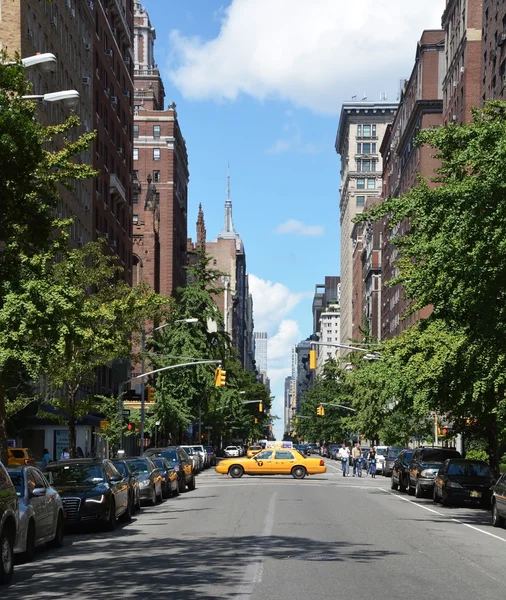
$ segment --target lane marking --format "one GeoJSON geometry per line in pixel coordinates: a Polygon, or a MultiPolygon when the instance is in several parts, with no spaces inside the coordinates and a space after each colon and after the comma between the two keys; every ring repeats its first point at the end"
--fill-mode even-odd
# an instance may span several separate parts
{"type": "Polygon", "coordinates": [[[262,581],[263,573],[263,563],[265,554],[265,550],[268,544],[268,539],[271,535],[273,530],[274,522],[275,507],[277,498],[277,491],[271,497],[268,506],[261,537],[253,552],[254,559],[246,566],[241,583],[234,597],[237,600],[246,600],[250,599],[254,591],[255,585],[262,581]]]}
{"type": "Polygon", "coordinates": [[[489,532],[480,528],[464,522],[458,519],[437,511],[426,506],[413,501],[413,500],[404,497],[394,493],[386,489],[382,488],[377,488],[382,491],[387,493],[397,498],[408,502],[413,505],[424,509],[452,521],[496,539],[506,543],[506,539],[495,534],[489,532]]]}

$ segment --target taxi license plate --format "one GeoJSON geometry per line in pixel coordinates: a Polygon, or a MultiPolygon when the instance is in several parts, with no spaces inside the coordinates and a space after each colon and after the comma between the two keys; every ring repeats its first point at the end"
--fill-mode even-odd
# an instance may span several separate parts
{"type": "Polygon", "coordinates": [[[470,497],[473,498],[481,498],[481,492],[477,491],[471,491],[470,493],[470,497]]]}

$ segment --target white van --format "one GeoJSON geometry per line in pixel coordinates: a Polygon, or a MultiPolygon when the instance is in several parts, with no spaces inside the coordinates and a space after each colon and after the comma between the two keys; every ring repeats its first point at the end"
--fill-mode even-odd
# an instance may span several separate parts
{"type": "Polygon", "coordinates": [[[384,468],[384,464],[387,456],[388,446],[375,446],[376,454],[376,473],[383,473],[384,468]]]}

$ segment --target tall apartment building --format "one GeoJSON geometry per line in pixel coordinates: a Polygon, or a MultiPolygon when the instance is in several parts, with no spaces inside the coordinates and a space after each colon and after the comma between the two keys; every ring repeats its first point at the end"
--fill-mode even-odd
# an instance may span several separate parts
{"type": "Polygon", "coordinates": [[[154,290],[168,296],[174,295],[178,287],[186,284],[187,246],[187,215],[189,175],[187,149],[177,118],[176,105],[171,103],[168,109],[164,109],[165,92],[160,73],[154,58],[154,46],[156,32],[150,21],[148,14],[139,1],[134,2],[134,54],[135,58],[134,81],[133,169],[133,282],[147,282],[154,290]]]}
{"type": "Polygon", "coordinates": [[[86,4],[93,9],[94,31],[91,40],[93,59],[93,70],[86,75],[92,84],[94,100],[93,127],[97,133],[94,144],[93,166],[100,172],[95,181],[95,192],[93,202],[94,238],[105,238],[110,252],[118,257],[120,265],[124,268],[123,277],[128,283],[132,283],[132,179],[133,71],[133,0],[88,0],[78,4],[86,4]]]}
{"type": "MultiPolygon", "coordinates": [[[[424,147],[415,148],[413,142],[420,130],[441,125],[443,118],[443,99],[442,86],[445,64],[444,32],[440,30],[428,30],[423,32],[417,47],[414,67],[409,79],[405,83],[401,96],[399,107],[393,123],[387,130],[380,148],[383,159],[383,198],[401,196],[419,183],[417,178],[419,174],[427,181],[432,177],[439,163],[433,156],[433,149],[424,147]]],[[[403,319],[403,316],[410,305],[404,298],[403,289],[399,286],[386,287],[382,284],[381,321],[381,339],[392,338],[411,326],[420,318],[430,315],[430,306],[403,319]]],[[[397,277],[397,250],[390,242],[391,238],[406,231],[408,223],[403,223],[392,230],[386,221],[375,224],[377,236],[377,228],[381,227],[382,278],[383,284],[397,277]]]]}
{"type": "Polygon", "coordinates": [[[322,312],[326,309],[329,304],[340,304],[340,276],[325,276],[325,281],[321,284],[316,284],[315,289],[312,306],[313,324],[313,333],[316,334],[319,332],[320,317],[322,312]]]}
{"type": "MultiPolygon", "coordinates": [[[[506,96],[506,3],[495,0],[482,0],[483,6],[482,28],[483,33],[482,46],[482,60],[483,70],[482,74],[481,97],[482,103],[490,99],[499,99],[504,100],[506,96]]],[[[476,2],[477,6],[482,2],[476,2]]]]}
{"type": "Polygon", "coordinates": [[[340,332],[340,308],[338,303],[329,303],[320,315],[319,334],[319,342],[324,345],[317,346],[317,363],[316,376],[322,375],[323,366],[329,359],[333,359],[339,354],[339,347],[332,344],[339,344],[341,339],[340,332]]]}
{"type": "Polygon", "coordinates": [[[265,377],[267,373],[267,363],[268,341],[268,336],[266,332],[254,332],[255,350],[255,355],[256,369],[261,377],[263,373],[265,377]]]}
{"type": "Polygon", "coordinates": [[[363,211],[367,198],[379,196],[382,185],[382,158],[379,152],[379,148],[388,123],[392,122],[397,106],[396,102],[382,101],[376,102],[344,102],[341,112],[335,145],[336,152],[341,156],[340,217],[341,235],[341,343],[347,345],[353,337],[353,258],[354,242],[352,237],[354,225],[352,221],[355,216],[363,211]]]}
{"type": "Polygon", "coordinates": [[[314,371],[309,369],[309,352],[311,348],[311,341],[308,339],[300,342],[295,346],[296,375],[295,382],[295,401],[293,406],[295,413],[299,412],[302,402],[307,391],[312,387],[314,380],[314,371]]]}
{"type": "MultiPolygon", "coordinates": [[[[361,226],[362,252],[361,250],[362,279],[361,318],[362,324],[369,336],[379,342],[382,338],[381,308],[382,304],[382,232],[380,223],[363,222],[361,226]]],[[[380,202],[380,198],[371,198],[366,201],[365,210],[380,202]]],[[[354,331],[354,339],[359,338],[360,331],[354,331]]]]}
{"type": "MultiPolygon", "coordinates": [[[[479,106],[482,95],[482,26],[484,14],[484,0],[447,0],[446,5],[442,18],[442,28],[445,33],[445,69],[443,81],[443,102],[444,106],[443,119],[444,123],[451,122],[461,124],[469,122],[471,118],[471,108],[479,106]]],[[[486,2],[485,12],[488,24],[493,28],[499,11],[499,4],[505,4],[496,0],[492,2],[486,2]]],[[[490,79],[488,89],[484,93],[496,91],[499,84],[496,77],[496,82],[489,67],[490,79]]],[[[496,51],[496,60],[492,62],[495,68],[498,59],[496,51]]],[[[500,64],[496,66],[500,73],[500,64]]]]}
{"type": "Polygon", "coordinates": [[[285,377],[284,386],[284,404],[283,402],[284,410],[283,414],[284,420],[284,431],[285,435],[289,435],[291,430],[292,412],[291,408],[292,398],[292,376],[285,377]]]}
{"type": "MultiPolygon", "coordinates": [[[[58,60],[54,72],[38,68],[25,69],[33,87],[33,94],[41,95],[46,93],[67,90],[78,90],[79,102],[71,109],[63,103],[39,103],[37,116],[39,121],[46,125],[62,124],[72,111],[76,111],[83,125],[69,135],[78,135],[91,130],[93,125],[93,95],[90,75],[93,67],[94,12],[93,3],[70,0],[47,3],[36,0],[0,0],[0,47],[13,57],[16,52],[23,58],[40,53],[53,53],[58,60]]],[[[61,203],[57,210],[57,216],[74,219],[70,234],[70,240],[75,247],[93,240],[93,181],[75,181],[75,191],[60,188],[61,203]]],[[[82,163],[92,164],[92,151],[84,152],[77,159],[82,163]]]]}

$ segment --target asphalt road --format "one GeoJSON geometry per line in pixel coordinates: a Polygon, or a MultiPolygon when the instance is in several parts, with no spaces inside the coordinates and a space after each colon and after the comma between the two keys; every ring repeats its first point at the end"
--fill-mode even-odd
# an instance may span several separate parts
{"type": "Polygon", "coordinates": [[[118,528],[115,532],[85,531],[68,535],[62,550],[42,550],[33,563],[17,565],[12,586],[0,589],[0,598],[38,599],[171,598],[180,600],[241,599],[268,600],[397,600],[431,598],[482,600],[506,598],[506,530],[491,528],[489,513],[468,507],[447,508],[391,491],[388,478],[342,478],[336,462],[329,461],[327,474],[298,481],[288,477],[244,477],[236,481],[210,470],[198,476],[196,490],[152,508],[146,508],[129,524],[118,528]]]}

